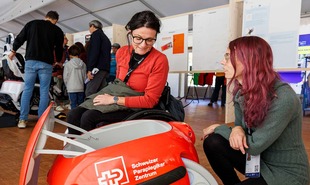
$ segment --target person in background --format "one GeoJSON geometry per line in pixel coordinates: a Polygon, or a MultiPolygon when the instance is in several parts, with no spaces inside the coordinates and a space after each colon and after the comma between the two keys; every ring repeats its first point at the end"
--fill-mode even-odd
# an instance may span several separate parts
{"type": "Polygon", "coordinates": [[[77,45],[73,45],[69,48],[68,52],[70,57],[70,59],[64,66],[64,70],[63,77],[65,85],[66,85],[69,97],[71,110],[72,109],[76,107],[84,101],[84,82],[86,78],[86,66],[84,62],[79,58],[80,53],[80,49],[77,45]]]}
{"type": "Polygon", "coordinates": [[[219,177],[225,185],[267,185],[290,184],[309,185],[309,163],[302,137],[302,119],[303,115],[300,100],[290,85],[281,81],[279,75],[273,68],[273,54],[270,45],[262,38],[255,36],[244,36],[236,39],[230,42],[226,53],[222,62],[226,78],[231,79],[227,86],[232,90],[235,115],[234,127],[230,127],[226,124],[215,124],[203,129],[203,149],[213,170],[219,177]],[[235,169],[243,174],[248,173],[256,174],[256,178],[247,178],[241,182],[236,173],[235,169]],[[257,159],[256,163],[251,159],[257,159]]]}
{"type": "MultiPolygon", "coordinates": [[[[127,117],[134,112],[132,108],[152,108],[158,104],[159,99],[166,84],[169,68],[167,56],[154,48],[153,46],[160,31],[160,21],[152,11],[143,11],[135,14],[127,24],[125,27],[128,32],[127,36],[128,40],[128,46],[121,47],[116,54],[117,65],[116,78],[122,81],[133,91],[138,95],[134,96],[115,96],[107,93],[103,94],[98,93],[94,95],[94,98],[85,105],[86,101],[82,104],[68,113],[67,118],[67,122],[87,130],[95,129],[98,123],[108,124],[120,121],[127,117]],[[103,113],[102,109],[109,105],[119,105],[116,107],[127,108],[111,112],[103,113]],[[129,71],[134,68],[134,65],[138,67],[132,71],[130,78],[126,77],[129,71]]],[[[80,134],[79,132],[73,129],[69,128],[69,133],[74,134],[80,134]]]]}
{"type": "Polygon", "coordinates": [[[116,60],[115,55],[117,51],[120,47],[121,46],[117,43],[114,43],[112,46],[111,58],[110,69],[109,77],[107,79],[107,83],[112,82],[115,80],[116,76],[116,60]]]}
{"type": "Polygon", "coordinates": [[[210,103],[209,102],[208,106],[212,106],[213,104],[214,103],[218,101],[218,99],[221,87],[222,87],[221,98],[221,106],[224,107],[226,102],[226,82],[225,73],[220,72],[216,72],[215,75],[216,76],[215,83],[215,87],[213,93],[212,92],[210,103]]]}
{"type": "Polygon", "coordinates": [[[81,52],[80,53],[79,57],[86,65],[87,61],[87,55],[86,50],[84,46],[81,42],[76,42],[75,45],[77,45],[80,49],[81,52]]]}
{"type": "Polygon", "coordinates": [[[63,80],[63,66],[65,62],[69,60],[68,47],[68,39],[64,33],[63,51],[62,58],[60,62],[57,62],[56,57],[54,59],[55,61],[53,65],[53,71],[52,75],[53,77],[53,82],[55,83],[57,88],[61,91],[60,97],[57,98],[65,99],[65,96],[66,92],[63,92],[67,89],[64,87],[63,80]]]}
{"type": "Polygon", "coordinates": [[[111,51],[111,43],[109,39],[104,33],[102,29],[103,26],[102,26],[101,22],[97,20],[92,20],[94,21],[89,22],[89,30],[91,34],[91,35],[88,48],[87,57],[87,77],[89,81],[86,85],[86,89],[85,91],[86,97],[92,94],[96,93],[101,89],[106,86],[107,82],[106,83],[106,78],[108,77],[110,69],[111,51]],[[95,74],[92,74],[92,70],[96,68],[100,70],[95,74]]]}
{"type": "Polygon", "coordinates": [[[17,50],[27,41],[25,59],[26,59],[25,66],[25,79],[24,77],[25,85],[24,90],[22,94],[21,101],[20,115],[18,125],[19,128],[25,128],[27,125],[28,116],[30,107],[29,107],[32,94],[36,80],[37,76],[39,77],[40,87],[40,99],[38,113],[39,118],[48,106],[49,102],[49,90],[52,77],[53,64],[54,60],[54,51],[56,56],[57,61],[60,62],[62,57],[63,51],[64,33],[56,24],[59,19],[59,14],[55,11],[49,11],[46,15],[44,20],[35,20],[28,22],[17,36],[13,44],[13,48],[11,52],[8,56],[11,60],[15,55],[17,50]]]}

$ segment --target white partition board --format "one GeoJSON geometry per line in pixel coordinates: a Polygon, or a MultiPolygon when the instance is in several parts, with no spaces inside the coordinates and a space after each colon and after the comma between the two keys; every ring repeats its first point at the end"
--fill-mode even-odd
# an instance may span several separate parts
{"type": "Polygon", "coordinates": [[[310,17],[304,17],[306,18],[301,18],[300,25],[299,33],[302,34],[310,34],[310,17]]]}
{"type": "Polygon", "coordinates": [[[228,45],[229,39],[229,6],[216,9],[210,10],[203,12],[193,14],[193,46],[192,50],[193,56],[193,63],[192,70],[222,70],[222,66],[220,63],[223,59],[224,54],[228,45]]]}
{"type": "MultiPolygon", "coordinates": [[[[73,36],[73,40],[74,44],[76,42],[80,42],[85,45],[85,37],[86,35],[90,35],[90,32],[88,31],[81,31],[83,32],[74,33],[73,36]]],[[[113,27],[111,26],[107,27],[102,28],[102,29],[107,37],[110,39],[110,40],[112,44],[113,32],[113,27]]]]}
{"type": "Polygon", "coordinates": [[[178,97],[179,95],[179,78],[180,74],[178,73],[170,73],[168,74],[168,78],[167,80],[171,89],[171,95],[175,96],[173,97],[178,97]]]}
{"type": "Polygon", "coordinates": [[[75,33],[71,34],[73,35],[73,43],[80,42],[84,45],[85,45],[85,37],[86,35],[90,35],[90,32],[88,31],[84,31],[82,32],[75,33]]]}
{"type": "Polygon", "coordinates": [[[108,26],[110,27],[103,27],[102,29],[105,34],[109,39],[112,45],[113,43],[113,26],[108,26]]]}
{"type": "Polygon", "coordinates": [[[186,71],[188,67],[188,15],[185,15],[176,17],[161,19],[162,25],[160,34],[158,34],[156,43],[155,47],[160,51],[164,53],[167,57],[169,62],[169,71],[186,71]]]}
{"type": "Polygon", "coordinates": [[[250,29],[252,31],[251,35],[259,36],[265,39],[271,46],[273,51],[274,59],[274,68],[297,68],[298,50],[298,39],[300,23],[300,18],[301,0],[244,0],[243,27],[242,31],[242,35],[247,35],[250,29]]]}

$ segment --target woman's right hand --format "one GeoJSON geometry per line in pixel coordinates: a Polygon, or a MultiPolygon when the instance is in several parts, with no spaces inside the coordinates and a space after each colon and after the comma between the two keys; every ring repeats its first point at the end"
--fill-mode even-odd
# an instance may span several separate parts
{"type": "Polygon", "coordinates": [[[203,140],[209,136],[209,135],[213,133],[216,127],[220,126],[220,124],[214,124],[204,129],[203,130],[203,135],[201,139],[202,140],[203,140]]]}
{"type": "Polygon", "coordinates": [[[233,149],[238,150],[240,150],[244,155],[245,153],[245,148],[248,148],[248,145],[247,145],[245,132],[241,126],[237,126],[233,128],[229,138],[230,145],[233,149]]]}

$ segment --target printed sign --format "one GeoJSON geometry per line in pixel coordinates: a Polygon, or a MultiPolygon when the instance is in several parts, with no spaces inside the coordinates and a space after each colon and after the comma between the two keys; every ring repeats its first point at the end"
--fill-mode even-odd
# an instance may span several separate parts
{"type": "Polygon", "coordinates": [[[158,175],[157,170],[165,166],[165,162],[159,162],[158,158],[153,158],[155,159],[151,159],[144,161],[138,162],[134,164],[131,165],[133,171],[134,177],[136,181],[143,179],[150,178],[150,177],[158,175]]]}

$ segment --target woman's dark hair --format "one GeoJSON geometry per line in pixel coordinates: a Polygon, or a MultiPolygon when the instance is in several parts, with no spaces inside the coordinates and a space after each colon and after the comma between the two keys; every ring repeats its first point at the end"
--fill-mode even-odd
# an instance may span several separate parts
{"type": "Polygon", "coordinates": [[[130,31],[143,27],[154,29],[157,33],[160,33],[160,29],[161,23],[159,19],[160,18],[157,18],[153,12],[149,11],[143,11],[135,14],[127,24],[125,27],[125,28],[128,32],[130,29],[130,31]]]}
{"type": "Polygon", "coordinates": [[[86,52],[85,49],[84,45],[80,42],[76,42],[75,45],[77,45],[80,49],[80,53],[86,52]]]}
{"type": "Polygon", "coordinates": [[[70,46],[68,50],[69,55],[74,56],[79,56],[80,52],[80,48],[78,46],[74,44],[75,45],[70,46]]]}
{"type": "Polygon", "coordinates": [[[54,20],[59,20],[59,14],[55,11],[50,11],[46,14],[45,18],[46,17],[50,18],[54,20]]]}

